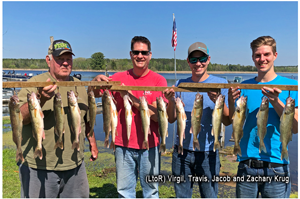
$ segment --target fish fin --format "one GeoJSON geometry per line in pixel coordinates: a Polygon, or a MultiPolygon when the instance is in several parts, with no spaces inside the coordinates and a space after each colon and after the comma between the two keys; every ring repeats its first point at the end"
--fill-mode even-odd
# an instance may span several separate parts
{"type": "Polygon", "coordinates": [[[148,131],[148,135],[151,135],[151,131],[149,127],[148,131]]]}
{"type": "Polygon", "coordinates": [[[112,140],[110,144],[110,149],[113,149],[115,152],[115,144],[112,140]]]}
{"type": "Polygon", "coordinates": [[[37,110],[35,108],[34,111],[34,117],[36,117],[37,113],[36,114],[37,110]]]}
{"type": "Polygon", "coordinates": [[[161,154],[164,154],[166,150],[166,145],[165,144],[161,144],[159,150],[159,154],[161,151],[161,154]]]}
{"type": "Polygon", "coordinates": [[[81,113],[81,111],[78,105],[77,108],[80,115],[81,113]]]}
{"type": "Polygon", "coordinates": [[[168,130],[166,133],[166,137],[168,137],[168,130]]]}
{"type": "Polygon", "coordinates": [[[109,139],[105,139],[104,146],[104,147],[109,148],[109,139]]]}
{"type": "Polygon", "coordinates": [[[80,149],[79,142],[78,141],[74,141],[72,145],[72,147],[73,151],[76,147],[78,152],[80,149]]]}
{"type": "Polygon", "coordinates": [[[220,142],[218,141],[214,143],[214,147],[213,149],[214,153],[217,149],[220,149],[220,142]]]}
{"type": "Polygon", "coordinates": [[[267,153],[267,151],[264,143],[263,140],[261,140],[259,146],[259,152],[260,154],[263,150],[264,153],[267,153]]]}
{"type": "Polygon", "coordinates": [[[144,141],[143,144],[143,149],[145,149],[149,150],[149,146],[148,141],[144,141]]]}
{"type": "Polygon", "coordinates": [[[41,117],[44,118],[44,115],[41,109],[39,111],[41,117]]]}
{"type": "Polygon", "coordinates": [[[45,132],[43,128],[42,137],[44,141],[45,138],[45,132]]]}
{"type": "Polygon", "coordinates": [[[54,127],[54,133],[58,136],[59,136],[58,131],[56,127],[54,127]]]}
{"type": "Polygon", "coordinates": [[[34,158],[35,158],[39,157],[40,161],[43,157],[42,149],[40,149],[36,147],[34,154],[34,158]]]}
{"type": "Polygon", "coordinates": [[[237,143],[235,143],[233,153],[235,155],[239,154],[241,157],[241,149],[239,144],[237,143]]]}
{"type": "Polygon", "coordinates": [[[214,136],[213,127],[211,130],[211,135],[214,136]]]}
{"type": "Polygon", "coordinates": [[[35,140],[37,140],[36,135],[32,129],[33,138],[34,136],[35,140]]]}
{"type": "Polygon", "coordinates": [[[178,154],[184,155],[183,154],[183,146],[178,146],[178,154]]]}
{"type": "Polygon", "coordinates": [[[54,149],[59,148],[62,150],[63,150],[63,141],[61,140],[62,141],[58,140],[55,145],[54,148],[54,149]]]}
{"type": "Polygon", "coordinates": [[[260,117],[259,116],[259,110],[256,115],[256,118],[260,117]]]}
{"type": "Polygon", "coordinates": [[[185,139],[185,131],[183,134],[183,139],[185,139]]]}
{"type": "Polygon", "coordinates": [[[193,130],[191,126],[189,133],[190,131],[190,134],[193,134],[193,130]]]}
{"type": "Polygon", "coordinates": [[[281,160],[286,159],[284,160],[288,161],[288,152],[286,147],[284,148],[282,148],[281,155],[281,160]]]}
{"type": "Polygon", "coordinates": [[[198,140],[194,141],[193,142],[193,149],[194,151],[196,147],[199,151],[200,149],[200,145],[198,140]]]}

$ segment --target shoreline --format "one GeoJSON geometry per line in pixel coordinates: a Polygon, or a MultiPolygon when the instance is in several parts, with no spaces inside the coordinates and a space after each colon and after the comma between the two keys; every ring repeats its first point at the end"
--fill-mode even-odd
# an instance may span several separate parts
{"type": "MultiPolygon", "coordinates": [[[[256,71],[222,71],[207,71],[209,75],[210,74],[221,74],[236,73],[243,74],[248,73],[246,74],[252,73],[250,74],[255,74],[258,72],[256,71]]],[[[72,72],[104,72],[107,70],[72,70],[72,72]]],[[[28,71],[32,71],[32,69],[16,69],[4,68],[1,70],[10,70],[21,71],[19,70],[28,71]]],[[[176,74],[191,74],[191,71],[176,71],[176,74]]],[[[163,73],[174,74],[174,71],[153,71],[159,73],[163,73]]],[[[34,69],[34,71],[48,71],[48,69],[34,69]]],[[[298,74],[298,72],[276,72],[279,73],[293,73],[298,74]]],[[[119,71],[118,71],[111,70],[106,72],[121,72],[125,70],[119,71]]]]}

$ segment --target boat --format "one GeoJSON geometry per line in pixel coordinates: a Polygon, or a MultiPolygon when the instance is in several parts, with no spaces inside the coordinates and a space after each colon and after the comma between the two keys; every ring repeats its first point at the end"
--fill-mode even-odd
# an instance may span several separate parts
{"type": "Polygon", "coordinates": [[[26,81],[32,77],[34,75],[31,73],[30,72],[27,76],[26,72],[23,76],[21,73],[17,73],[15,74],[14,70],[11,74],[10,70],[7,74],[3,71],[3,78],[2,76],[3,81],[26,81]]]}
{"type": "Polygon", "coordinates": [[[233,83],[241,83],[243,80],[242,76],[235,76],[233,80],[233,83]]]}

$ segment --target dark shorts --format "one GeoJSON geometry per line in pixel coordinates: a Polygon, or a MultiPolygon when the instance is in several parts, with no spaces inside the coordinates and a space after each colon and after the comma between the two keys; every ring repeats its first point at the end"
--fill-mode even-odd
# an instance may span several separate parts
{"type": "Polygon", "coordinates": [[[21,164],[19,166],[19,175],[21,183],[21,198],[68,198],[89,198],[89,186],[84,161],[81,162],[83,163],[76,168],[70,170],[64,171],[51,171],[47,170],[35,169],[29,167],[21,164]]]}

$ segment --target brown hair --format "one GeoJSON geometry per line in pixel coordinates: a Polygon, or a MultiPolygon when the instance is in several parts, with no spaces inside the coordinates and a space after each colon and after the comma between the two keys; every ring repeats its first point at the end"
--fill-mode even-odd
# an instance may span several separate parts
{"type": "Polygon", "coordinates": [[[132,38],[131,43],[131,50],[133,50],[133,46],[136,42],[140,42],[146,44],[147,44],[148,48],[148,51],[151,51],[151,44],[149,40],[145,37],[141,36],[134,36],[136,37],[132,38]]]}
{"type": "Polygon", "coordinates": [[[264,45],[271,46],[272,48],[273,53],[275,54],[277,52],[276,49],[276,43],[275,39],[274,39],[270,36],[262,36],[260,37],[259,37],[251,42],[250,46],[251,46],[252,51],[253,53],[255,49],[264,45]]]}

